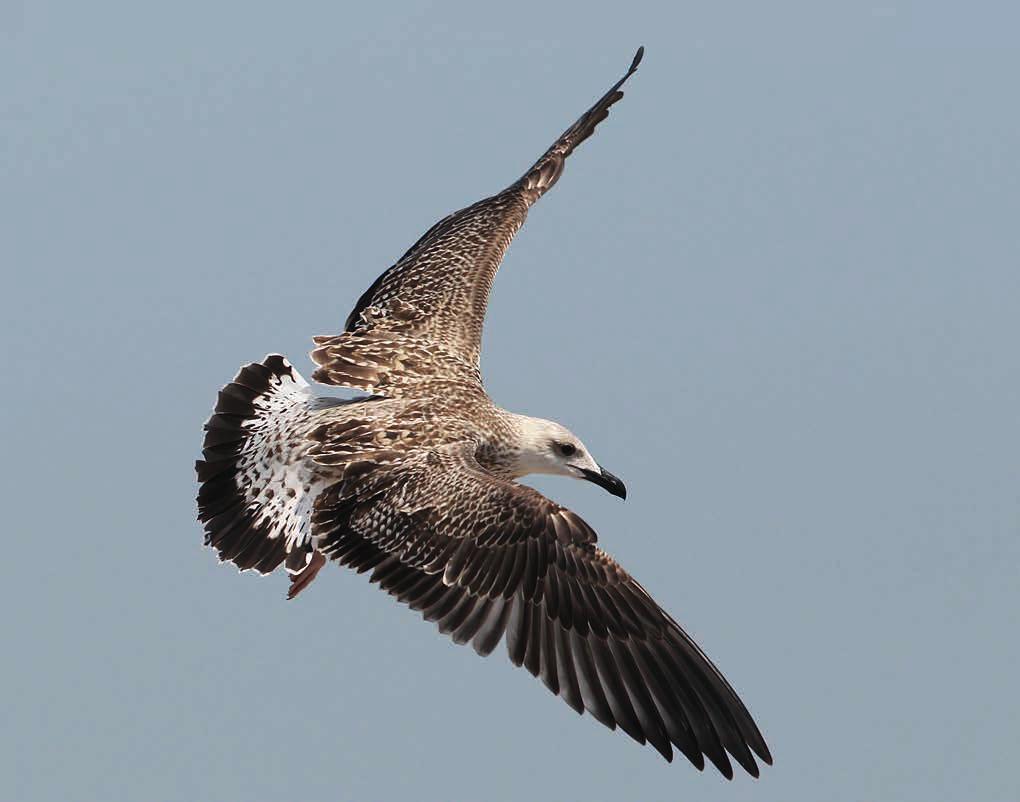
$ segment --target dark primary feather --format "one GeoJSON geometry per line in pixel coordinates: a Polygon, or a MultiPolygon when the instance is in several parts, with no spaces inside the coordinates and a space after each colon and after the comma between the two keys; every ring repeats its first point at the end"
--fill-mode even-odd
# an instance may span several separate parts
{"type": "Polygon", "coordinates": [[[599,122],[608,116],[609,108],[623,96],[620,86],[635,72],[644,54],[640,47],[625,75],[554,142],[524,175],[505,190],[446,217],[433,226],[361,296],[346,322],[344,334],[318,337],[311,357],[320,367],[312,376],[321,383],[348,386],[384,395],[400,395],[407,387],[445,375],[459,382],[481,381],[477,374],[482,328],[491,285],[507,247],[525,220],[529,207],[554,185],[562,173],[565,160],[579,144],[591,136],[599,122]]]}
{"type": "Polygon", "coordinates": [[[312,521],[324,555],[359,571],[373,570],[371,579],[460,643],[471,642],[478,653],[487,655],[504,636],[511,661],[524,667],[578,712],[587,711],[609,728],[619,727],[640,743],[649,743],[670,761],[675,747],[700,769],[706,756],[726,777],[732,777],[731,756],[752,776],[759,775],[755,757],[771,764],[770,752],[747,710],[715,666],[633,578],[597,546],[597,536],[580,517],[532,489],[488,474],[473,458],[473,446],[462,444],[408,455],[401,464],[343,479],[320,496],[312,521]]]}

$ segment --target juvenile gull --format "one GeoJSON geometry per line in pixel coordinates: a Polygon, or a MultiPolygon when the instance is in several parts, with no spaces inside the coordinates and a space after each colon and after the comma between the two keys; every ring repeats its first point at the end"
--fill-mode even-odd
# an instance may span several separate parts
{"type": "Polygon", "coordinates": [[[491,283],[508,245],[534,203],[559,179],[566,159],[606,116],[644,53],[639,48],[627,73],[562,135],[520,179],[501,192],[453,214],[436,224],[359,299],[341,334],[314,338],[315,381],[368,392],[358,399],[316,398],[304,378],[279,354],[246,366],[222,391],[206,428],[202,460],[197,462],[199,519],[204,523],[206,542],[241,569],[269,573],[283,564],[290,577],[289,599],[301,592],[329,559],[358,571],[453,638],[487,656],[504,638],[511,661],[524,666],[579,713],[586,711],[611,729],[618,727],[671,760],[674,746],[701,770],[706,756],[727,778],[732,777],[731,756],[751,775],[759,776],[755,757],[771,764],[770,752],[750,715],[728,682],[682,629],[617,562],[598,547],[596,534],[578,515],[515,480],[532,473],[560,474],[591,481],[623,499],[624,483],[600,466],[576,435],[558,423],[511,413],[491,403],[478,373],[481,332],[491,283]]]}

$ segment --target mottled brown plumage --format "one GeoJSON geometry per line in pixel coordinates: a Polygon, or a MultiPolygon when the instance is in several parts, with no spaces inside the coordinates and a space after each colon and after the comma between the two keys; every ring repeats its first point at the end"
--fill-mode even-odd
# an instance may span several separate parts
{"type": "Polygon", "coordinates": [[[442,376],[442,380],[480,384],[478,369],[483,322],[493,279],[511,241],[524,222],[530,207],[558,181],[566,159],[579,143],[587,139],[624,93],[619,88],[636,70],[644,53],[639,48],[627,73],[567,130],[521,178],[499,193],[452,214],[434,225],[364,293],[348,318],[344,334],[316,338],[312,359],[320,366],[312,376],[316,381],[395,396],[426,391],[442,376]]]}
{"type": "Polygon", "coordinates": [[[454,638],[486,656],[504,638],[511,661],[526,668],[573,708],[654,747],[669,760],[675,747],[702,769],[705,756],[727,777],[732,776],[730,756],[756,777],[756,757],[770,764],[769,749],[736,693],[682,629],[617,562],[598,547],[596,533],[579,516],[515,480],[532,472],[556,473],[588,479],[623,497],[623,483],[600,467],[580,441],[560,424],[510,413],[494,405],[482,387],[478,365],[482,325],[491,282],[510,241],[523,223],[529,207],[558,180],[566,158],[606,115],[643,56],[640,49],[627,73],[512,186],[437,223],[361,297],[340,335],[316,338],[317,381],[372,392],[370,397],[346,401],[313,398],[307,384],[281,356],[247,366],[221,392],[215,415],[209,420],[200,471],[199,510],[208,541],[224,559],[266,574],[283,563],[291,576],[290,598],[304,590],[327,560],[354,568],[454,638]]]}

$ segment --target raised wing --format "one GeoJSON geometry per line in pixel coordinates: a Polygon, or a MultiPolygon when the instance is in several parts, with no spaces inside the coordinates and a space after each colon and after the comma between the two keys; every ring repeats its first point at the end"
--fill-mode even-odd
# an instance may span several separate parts
{"type": "Polygon", "coordinates": [[[675,747],[701,770],[705,755],[728,778],[733,775],[727,752],[754,777],[759,773],[752,751],[770,765],[772,756],[750,715],[728,682],[681,628],[626,571],[596,545],[596,534],[581,518],[532,489],[491,475],[480,467],[467,446],[450,446],[405,457],[381,469],[357,462],[349,465],[344,480],[319,496],[312,523],[322,554],[360,572],[372,570],[371,580],[460,643],[471,642],[478,653],[487,656],[505,635],[510,660],[527,669],[579,713],[587,711],[612,730],[619,726],[639,743],[650,743],[669,761],[675,747]]]}
{"type": "Polygon", "coordinates": [[[319,366],[313,377],[322,383],[349,386],[382,395],[401,395],[404,387],[430,382],[439,377],[460,383],[467,381],[479,382],[478,368],[481,334],[490,288],[507,247],[524,222],[529,208],[559,179],[567,156],[608,116],[609,107],[623,96],[620,87],[639,66],[644,48],[639,48],[627,73],[562,135],[524,175],[504,191],[448,216],[428,230],[398,262],[381,275],[362,296],[347,320],[344,334],[314,338],[317,346],[311,356],[319,366]]]}

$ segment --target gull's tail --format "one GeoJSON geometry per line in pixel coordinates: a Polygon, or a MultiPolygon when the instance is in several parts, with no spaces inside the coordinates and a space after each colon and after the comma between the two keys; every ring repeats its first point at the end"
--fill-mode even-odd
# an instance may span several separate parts
{"type": "Polygon", "coordinates": [[[253,569],[265,575],[285,561],[291,573],[300,571],[311,557],[309,523],[312,503],[319,490],[303,459],[303,437],[314,401],[308,384],[283,356],[270,354],[260,363],[252,363],[242,368],[235,378],[220,391],[215,410],[205,426],[202,460],[195,462],[200,486],[197,499],[199,519],[204,524],[206,544],[218,550],[221,561],[231,561],[242,570],[253,569]]]}

